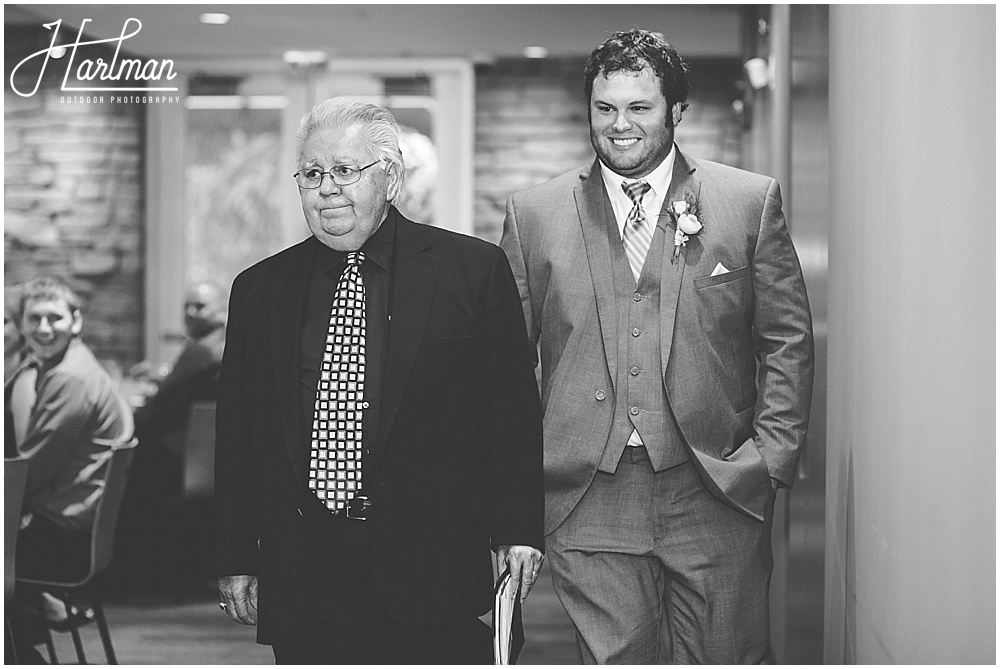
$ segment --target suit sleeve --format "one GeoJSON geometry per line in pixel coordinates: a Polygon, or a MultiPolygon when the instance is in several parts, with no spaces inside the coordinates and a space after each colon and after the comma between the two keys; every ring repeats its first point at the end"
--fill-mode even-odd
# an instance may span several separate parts
{"type": "Polygon", "coordinates": [[[260,361],[247,360],[246,348],[248,297],[251,287],[246,285],[245,276],[241,276],[234,282],[230,303],[230,318],[220,375],[216,422],[215,499],[216,555],[216,574],[221,575],[257,574],[257,548],[259,533],[257,500],[254,491],[258,481],[250,448],[253,440],[248,432],[250,423],[246,415],[249,404],[246,394],[254,391],[248,387],[247,370],[260,361]]]}
{"type": "Polygon", "coordinates": [[[813,343],[811,315],[801,268],[785,223],[778,184],[772,179],[766,195],[754,255],[753,287],[755,296],[753,325],[754,347],[758,363],[758,395],[754,425],[758,447],[766,461],[770,477],[786,487],[791,487],[808,424],[813,378],[813,343]]]}
{"type": "Polygon", "coordinates": [[[528,335],[531,352],[531,358],[533,366],[538,366],[537,344],[540,334],[539,320],[535,318],[527,273],[527,265],[515,211],[513,196],[508,199],[506,206],[506,212],[500,244],[508,260],[510,268],[513,274],[522,309],[523,317],[528,335]]]}
{"type": "Polygon", "coordinates": [[[542,413],[533,367],[533,347],[528,343],[515,280],[507,260],[499,249],[495,249],[489,275],[486,335],[488,399],[490,403],[490,452],[491,542],[494,549],[500,545],[529,545],[543,550],[544,504],[542,482],[542,413]]]}

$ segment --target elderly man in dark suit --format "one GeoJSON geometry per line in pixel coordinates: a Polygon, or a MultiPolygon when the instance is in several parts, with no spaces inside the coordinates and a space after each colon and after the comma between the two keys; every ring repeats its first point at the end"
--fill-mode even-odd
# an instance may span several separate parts
{"type": "Polygon", "coordinates": [[[272,645],[278,663],[492,663],[490,631],[478,618],[492,607],[492,547],[500,567],[509,566],[528,592],[542,561],[541,411],[516,286],[504,253],[493,244],[408,221],[392,205],[402,189],[403,171],[396,123],[388,111],[353,99],[335,98],[319,104],[302,121],[297,134],[298,188],[312,237],[244,271],[233,284],[217,411],[217,566],[222,608],[237,622],[258,625],[258,642],[272,645]]]}
{"type": "Polygon", "coordinates": [[[685,67],[675,49],[657,35],[638,29],[615,34],[593,53],[584,70],[591,136],[598,160],[510,198],[501,245],[507,253],[521,293],[531,342],[540,342],[544,406],[546,542],[557,592],[577,630],[581,657],[586,663],[758,663],[769,656],[768,587],[771,569],[770,533],[775,490],[792,484],[808,421],[813,369],[811,320],[804,282],[782,212],[778,184],[772,179],[686,155],[674,144],[674,129],[687,105],[688,84],[685,67]]]}

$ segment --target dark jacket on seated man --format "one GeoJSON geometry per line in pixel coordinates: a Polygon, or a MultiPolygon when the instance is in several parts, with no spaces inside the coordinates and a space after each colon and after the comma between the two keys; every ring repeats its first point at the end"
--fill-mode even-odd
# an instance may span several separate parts
{"type": "Polygon", "coordinates": [[[203,281],[190,286],[185,299],[184,318],[188,339],[168,375],[163,379],[157,392],[135,412],[136,428],[141,447],[133,464],[135,481],[141,481],[148,497],[173,497],[181,492],[182,451],[191,406],[198,401],[213,401],[217,398],[219,372],[225,343],[225,333],[227,290],[213,281],[203,281]]]}
{"type": "Polygon", "coordinates": [[[103,494],[113,445],[131,438],[133,430],[132,416],[125,402],[116,391],[112,381],[88,348],[78,337],[81,325],[78,298],[64,285],[52,279],[38,279],[28,283],[25,290],[23,324],[28,346],[37,363],[36,399],[30,414],[24,440],[19,450],[29,461],[21,531],[18,538],[17,576],[51,576],[50,568],[60,572],[67,568],[86,569],[89,556],[86,551],[97,505],[103,494]]]}
{"type": "Polygon", "coordinates": [[[93,522],[96,505],[102,494],[112,444],[129,437],[132,431],[132,421],[110,378],[83,342],[74,339],[59,363],[40,375],[37,386],[37,399],[30,416],[28,430],[20,452],[30,459],[25,500],[26,510],[46,517],[68,533],[88,533],[93,522]]]}
{"type": "Polygon", "coordinates": [[[225,329],[220,327],[202,339],[190,339],[178,357],[170,373],[164,378],[157,393],[135,412],[136,429],[142,443],[148,445],[151,439],[162,439],[168,435],[174,439],[166,448],[179,458],[179,453],[173,452],[180,444],[192,404],[198,401],[216,401],[219,372],[225,340],[225,329]]]}

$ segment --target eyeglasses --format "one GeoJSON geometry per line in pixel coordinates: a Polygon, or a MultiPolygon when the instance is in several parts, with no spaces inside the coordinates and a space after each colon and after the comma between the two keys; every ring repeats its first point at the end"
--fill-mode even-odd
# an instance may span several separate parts
{"type": "Polygon", "coordinates": [[[293,174],[299,187],[306,189],[315,189],[321,186],[324,175],[329,175],[335,184],[339,186],[346,186],[359,181],[362,171],[379,163],[381,159],[367,165],[360,167],[356,165],[340,165],[331,167],[327,172],[314,167],[301,170],[293,174]]]}

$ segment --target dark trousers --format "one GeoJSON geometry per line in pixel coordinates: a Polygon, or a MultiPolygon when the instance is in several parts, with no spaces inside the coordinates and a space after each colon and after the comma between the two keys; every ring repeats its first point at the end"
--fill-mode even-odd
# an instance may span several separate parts
{"type": "Polygon", "coordinates": [[[314,576],[311,602],[303,603],[309,610],[309,622],[294,641],[273,644],[277,664],[492,664],[492,631],[476,617],[439,624],[403,624],[391,617],[383,605],[377,587],[379,574],[374,571],[369,536],[370,527],[367,522],[348,519],[330,514],[315,497],[309,495],[303,502],[302,511],[308,529],[310,568],[314,576]]]}
{"type": "MultiPolygon", "coordinates": [[[[29,526],[18,532],[15,566],[16,577],[69,582],[81,579],[88,573],[90,562],[90,535],[86,533],[68,533],[46,517],[35,514],[29,526]]],[[[48,636],[47,626],[38,614],[41,608],[42,587],[19,583],[14,597],[6,611],[6,617],[19,663],[37,663],[41,658],[32,646],[45,642],[48,636]]]]}
{"type": "Polygon", "coordinates": [[[386,620],[358,625],[333,625],[314,619],[295,643],[272,645],[276,664],[493,664],[491,629],[477,618],[468,621],[427,625],[406,625],[386,620]]]}
{"type": "Polygon", "coordinates": [[[41,580],[70,581],[83,578],[88,573],[90,564],[90,533],[69,533],[44,516],[34,514],[28,527],[18,531],[15,568],[17,577],[41,580]]]}

